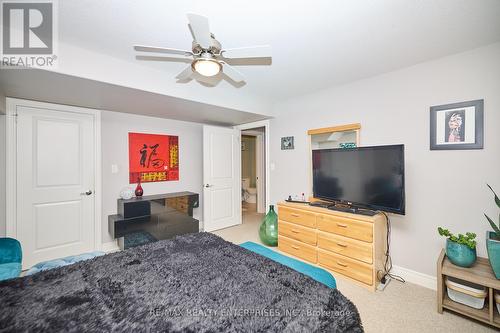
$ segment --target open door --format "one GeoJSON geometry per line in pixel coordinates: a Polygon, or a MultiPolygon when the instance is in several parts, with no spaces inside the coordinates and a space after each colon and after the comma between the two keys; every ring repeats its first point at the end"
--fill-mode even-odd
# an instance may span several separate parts
{"type": "Polygon", "coordinates": [[[241,139],[240,130],[229,128],[210,126],[203,126],[203,169],[204,189],[203,194],[204,206],[204,231],[212,231],[229,227],[234,225],[241,224],[241,139]]]}

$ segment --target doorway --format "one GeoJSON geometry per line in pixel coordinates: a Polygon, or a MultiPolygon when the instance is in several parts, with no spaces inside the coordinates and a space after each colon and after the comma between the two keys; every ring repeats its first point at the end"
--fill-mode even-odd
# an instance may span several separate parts
{"type": "Polygon", "coordinates": [[[7,99],[7,111],[8,119],[7,144],[8,156],[7,173],[9,181],[7,185],[7,236],[19,239],[23,248],[23,270],[39,262],[100,249],[101,240],[100,197],[100,141],[99,112],[95,110],[16,99],[7,99]]]}
{"type": "Polygon", "coordinates": [[[264,126],[247,129],[241,131],[241,193],[242,215],[243,223],[253,220],[260,220],[265,211],[266,193],[266,183],[265,178],[266,162],[265,153],[266,149],[265,145],[265,141],[266,128],[264,126]]]}

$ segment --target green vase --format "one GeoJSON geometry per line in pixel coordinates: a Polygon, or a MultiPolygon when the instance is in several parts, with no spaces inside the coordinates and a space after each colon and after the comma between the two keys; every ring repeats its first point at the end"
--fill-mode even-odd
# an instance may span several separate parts
{"type": "Polygon", "coordinates": [[[500,240],[498,240],[494,238],[495,234],[494,232],[487,232],[486,238],[487,240],[487,249],[489,261],[496,278],[500,280],[500,240]]]}
{"type": "Polygon", "coordinates": [[[476,252],[476,248],[472,249],[466,245],[451,241],[450,239],[447,239],[446,244],[446,254],[449,260],[454,264],[461,267],[471,267],[476,261],[477,257],[476,252]]]}
{"type": "Polygon", "coordinates": [[[274,210],[274,206],[270,204],[269,212],[265,216],[259,229],[259,235],[261,240],[265,245],[272,246],[277,246],[278,242],[278,217],[274,210]]]}

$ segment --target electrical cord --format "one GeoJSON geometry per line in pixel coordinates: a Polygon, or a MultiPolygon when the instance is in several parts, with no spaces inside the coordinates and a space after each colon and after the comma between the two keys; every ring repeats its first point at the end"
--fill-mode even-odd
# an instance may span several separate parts
{"type": "Polygon", "coordinates": [[[388,277],[395,280],[405,284],[405,280],[400,276],[391,273],[392,267],[393,269],[392,263],[392,259],[390,255],[390,243],[391,227],[391,223],[388,214],[382,211],[378,211],[385,216],[387,225],[387,246],[385,255],[384,270],[379,272],[378,270],[377,275],[382,283],[385,284],[388,277]],[[381,276],[379,275],[381,272],[381,276]]]}

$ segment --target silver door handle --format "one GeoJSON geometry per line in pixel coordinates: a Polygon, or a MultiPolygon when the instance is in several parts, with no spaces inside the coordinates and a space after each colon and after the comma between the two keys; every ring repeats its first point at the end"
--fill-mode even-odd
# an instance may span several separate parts
{"type": "Polygon", "coordinates": [[[213,185],[207,184],[204,186],[207,188],[213,187],[213,185]]]}
{"type": "Polygon", "coordinates": [[[79,194],[82,195],[90,196],[93,192],[90,190],[87,191],[82,193],[79,194]]]}

